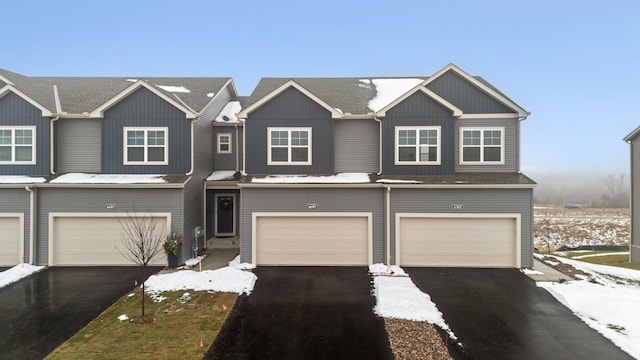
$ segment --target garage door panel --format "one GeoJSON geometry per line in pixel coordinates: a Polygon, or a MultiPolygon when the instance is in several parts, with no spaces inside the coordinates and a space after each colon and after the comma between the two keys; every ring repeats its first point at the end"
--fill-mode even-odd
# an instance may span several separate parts
{"type": "Polygon", "coordinates": [[[13,266],[20,263],[20,252],[21,222],[19,217],[0,217],[0,266],[13,266]]]}
{"type": "Polygon", "coordinates": [[[306,217],[294,216],[265,216],[256,218],[256,263],[263,265],[364,265],[368,264],[369,221],[368,217],[352,217],[312,216],[306,217]]]}
{"type": "Polygon", "coordinates": [[[400,259],[401,265],[424,266],[453,266],[476,267],[514,267],[516,263],[517,244],[516,237],[516,219],[508,217],[492,218],[478,218],[455,217],[450,218],[434,217],[401,217],[398,225],[400,229],[399,236],[400,259]]]}

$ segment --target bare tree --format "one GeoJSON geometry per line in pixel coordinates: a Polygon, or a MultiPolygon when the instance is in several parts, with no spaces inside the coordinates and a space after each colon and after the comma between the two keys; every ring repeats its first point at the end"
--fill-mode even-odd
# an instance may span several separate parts
{"type": "Polygon", "coordinates": [[[149,213],[138,214],[134,209],[134,213],[127,213],[127,217],[119,220],[122,229],[121,236],[121,242],[122,248],[117,248],[122,256],[141,267],[142,275],[142,301],[141,303],[142,317],[145,317],[145,282],[147,270],[147,266],[160,255],[163,250],[162,246],[167,236],[167,232],[162,223],[154,220],[149,213]]]}

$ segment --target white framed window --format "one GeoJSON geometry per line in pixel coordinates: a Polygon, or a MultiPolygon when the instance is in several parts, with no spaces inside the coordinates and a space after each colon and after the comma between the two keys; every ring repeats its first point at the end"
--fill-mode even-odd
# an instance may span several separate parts
{"type": "Polygon", "coordinates": [[[232,139],[231,134],[227,133],[219,133],[217,136],[217,153],[222,154],[231,154],[232,152],[232,139]]]}
{"type": "Polygon", "coordinates": [[[36,130],[35,126],[0,126],[0,164],[31,165],[36,163],[36,130]]]}
{"type": "Polygon", "coordinates": [[[440,165],[441,161],[440,140],[440,126],[397,126],[395,129],[395,165],[440,165]]]}
{"type": "Polygon", "coordinates": [[[459,161],[461,165],[499,165],[504,164],[504,128],[480,128],[460,127],[460,148],[459,161]]]}
{"type": "Polygon", "coordinates": [[[312,128],[297,127],[289,128],[274,127],[267,129],[268,145],[268,165],[311,165],[312,153],[312,128]]]}
{"type": "Polygon", "coordinates": [[[124,127],[124,165],[168,165],[168,128],[164,127],[124,127]]]}

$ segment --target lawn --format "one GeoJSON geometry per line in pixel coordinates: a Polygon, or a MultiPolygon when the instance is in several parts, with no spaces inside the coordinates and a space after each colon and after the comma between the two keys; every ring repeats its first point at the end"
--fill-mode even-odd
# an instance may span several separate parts
{"type": "Polygon", "coordinates": [[[640,262],[629,262],[629,256],[628,252],[624,253],[616,254],[609,251],[581,251],[579,252],[563,252],[553,253],[556,255],[562,256],[567,258],[595,264],[606,265],[638,270],[640,270],[640,262]]]}
{"type": "Polygon", "coordinates": [[[154,323],[145,325],[135,325],[126,320],[117,319],[123,314],[132,317],[140,314],[141,289],[136,290],[124,296],[85,327],[51,353],[46,359],[182,359],[201,359],[216,337],[233,306],[238,295],[234,293],[199,291],[178,291],[164,292],[160,295],[167,298],[160,302],[155,302],[147,295],[145,313],[154,315],[156,319],[154,323]],[[185,301],[185,292],[189,292],[190,298],[185,301]]]}

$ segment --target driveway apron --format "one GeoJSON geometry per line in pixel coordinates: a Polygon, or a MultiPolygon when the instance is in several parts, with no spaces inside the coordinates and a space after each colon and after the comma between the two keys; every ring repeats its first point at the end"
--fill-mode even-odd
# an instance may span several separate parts
{"type": "MultiPolygon", "coordinates": [[[[0,359],[41,359],[73,335],[127,292],[134,288],[134,280],[140,281],[140,267],[52,267],[0,289],[0,328],[2,332],[0,339],[0,359]]],[[[153,273],[160,268],[151,268],[148,272],[153,273]]]]}
{"type": "Polygon", "coordinates": [[[372,310],[376,302],[371,293],[371,280],[366,267],[259,267],[254,271],[258,278],[254,291],[250,296],[241,296],[205,359],[393,359],[385,329],[383,319],[374,315],[372,310]]]}
{"type": "Polygon", "coordinates": [[[545,290],[537,287],[533,281],[515,269],[471,269],[449,268],[404,268],[418,287],[430,296],[443,314],[446,321],[470,353],[474,359],[584,359],[632,359],[628,355],[583,322],[545,290]]]}

